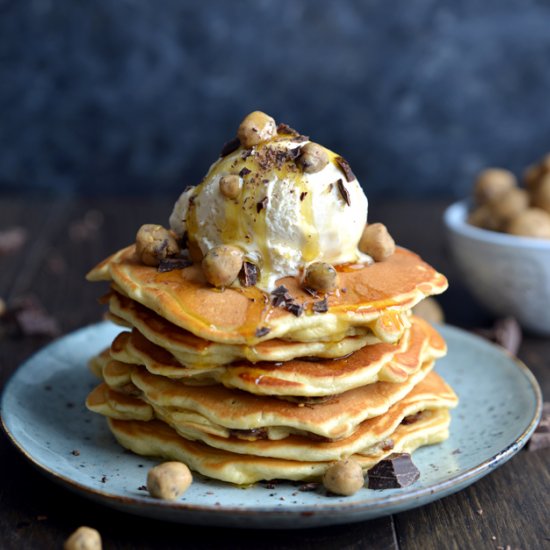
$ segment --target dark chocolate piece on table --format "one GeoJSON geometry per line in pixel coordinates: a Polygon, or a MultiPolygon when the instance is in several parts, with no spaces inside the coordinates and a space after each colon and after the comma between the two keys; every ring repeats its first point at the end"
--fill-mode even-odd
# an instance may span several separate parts
{"type": "Polygon", "coordinates": [[[420,477],[420,473],[412,461],[409,453],[393,453],[383,459],[367,472],[368,488],[373,489],[383,489],[407,487],[413,483],[420,477]]]}

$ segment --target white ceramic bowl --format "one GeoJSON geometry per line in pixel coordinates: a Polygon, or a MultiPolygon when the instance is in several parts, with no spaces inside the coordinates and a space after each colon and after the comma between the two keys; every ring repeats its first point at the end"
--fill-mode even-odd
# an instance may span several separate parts
{"type": "Polygon", "coordinates": [[[451,249],[455,261],[463,276],[465,284],[480,303],[497,316],[513,315],[524,328],[539,334],[550,335],[550,240],[520,237],[477,228],[467,223],[468,201],[461,201],[448,207],[444,214],[444,221],[448,230],[451,249]]]}

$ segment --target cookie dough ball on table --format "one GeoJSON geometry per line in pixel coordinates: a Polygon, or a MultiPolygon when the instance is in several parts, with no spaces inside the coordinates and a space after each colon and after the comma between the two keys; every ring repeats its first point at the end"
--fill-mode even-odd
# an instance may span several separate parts
{"type": "Polygon", "coordinates": [[[494,201],[511,189],[517,186],[517,180],[513,173],[507,170],[496,168],[489,168],[479,173],[474,186],[474,199],[479,206],[494,201]]]}
{"type": "Polygon", "coordinates": [[[323,478],[323,484],[327,490],[335,494],[349,496],[357,492],[364,484],[364,478],[362,469],[359,463],[351,459],[341,460],[329,466],[323,478]]]}
{"type": "Polygon", "coordinates": [[[550,214],[543,210],[538,208],[529,208],[510,221],[506,228],[508,233],[515,235],[522,236],[550,239],[550,214]]]}
{"type": "Polygon", "coordinates": [[[90,527],[82,526],[77,529],[65,542],[63,546],[64,550],[102,550],[102,543],[100,535],[98,531],[90,527]]]}

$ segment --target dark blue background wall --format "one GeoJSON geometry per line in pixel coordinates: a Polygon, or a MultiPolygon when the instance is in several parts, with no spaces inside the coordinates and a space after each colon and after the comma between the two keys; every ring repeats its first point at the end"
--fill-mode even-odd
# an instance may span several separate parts
{"type": "Polygon", "coordinates": [[[517,171],[550,149],[550,0],[379,1],[283,0],[163,0],[0,0],[0,185],[2,189],[54,189],[64,192],[164,192],[177,194],[185,184],[198,181],[216,157],[222,143],[233,135],[240,120],[249,110],[263,109],[347,157],[369,194],[415,194],[460,195],[466,192],[476,171],[487,165],[502,165],[517,171]]]}

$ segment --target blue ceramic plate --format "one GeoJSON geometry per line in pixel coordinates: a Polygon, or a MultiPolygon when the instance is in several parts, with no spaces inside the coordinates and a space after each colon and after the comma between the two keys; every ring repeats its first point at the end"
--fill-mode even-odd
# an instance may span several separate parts
{"type": "Polygon", "coordinates": [[[7,385],[0,404],[4,428],[15,445],[29,460],[50,477],[84,496],[126,512],[186,523],[255,528],[298,528],[360,521],[417,507],[464,488],[506,461],[521,449],[534,429],[541,413],[542,400],[539,387],[528,369],[501,349],[475,336],[445,325],[440,329],[449,346],[448,356],[438,362],[437,369],[460,396],[460,404],[452,415],[451,436],[445,443],[419,449],[414,455],[414,461],[422,473],[420,479],[408,488],[377,491],[364,488],[351,497],[328,497],[320,491],[307,492],[299,490],[298,484],[278,483],[272,489],[261,483],[248,488],[240,488],[196,476],[191,488],[175,503],[153,500],[143,488],[147,470],[158,461],[136,456],[120,448],[109,432],[103,418],[86,410],[83,404],[87,393],[98,383],[86,366],[89,357],[108,345],[120,329],[109,323],[103,323],[79,330],[49,345],[21,366],[7,385]]]}

